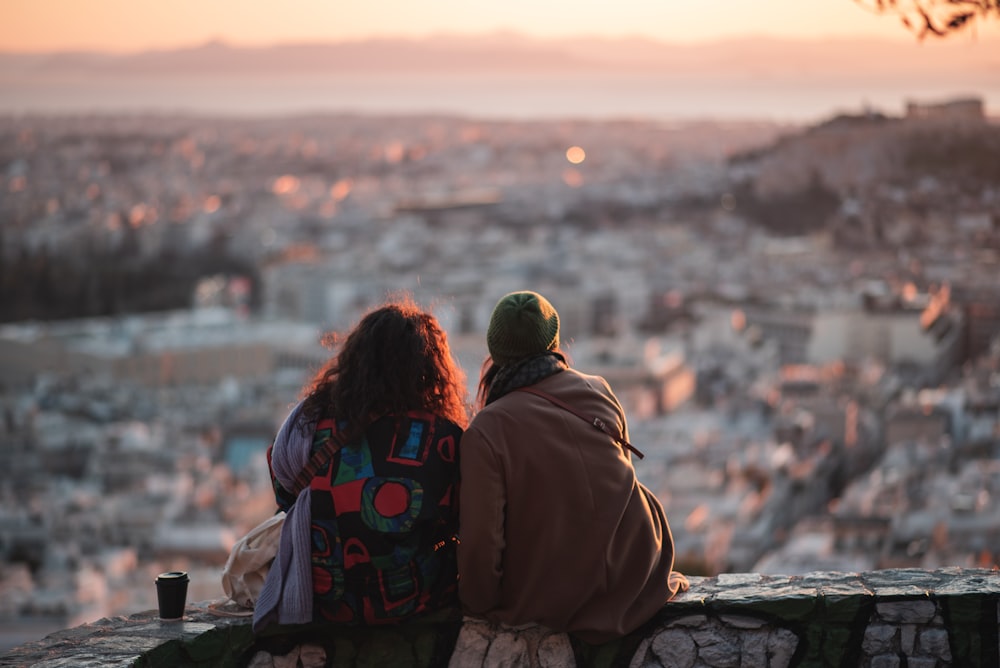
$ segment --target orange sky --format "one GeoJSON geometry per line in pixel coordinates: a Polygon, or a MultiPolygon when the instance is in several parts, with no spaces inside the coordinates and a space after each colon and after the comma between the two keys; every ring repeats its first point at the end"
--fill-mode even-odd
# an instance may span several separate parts
{"type": "MultiPolygon", "coordinates": [[[[894,16],[877,16],[851,0],[618,0],[611,3],[599,0],[43,0],[0,0],[0,51],[40,51],[74,49],[129,51],[196,45],[216,38],[238,45],[260,45],[296,41],[328,41],[380,36],[425,36],[440,32],[467,33],[508,30],[541,37],[585,34],[611,36],[641,35],[667,41],[689,42],[743,34],[768,34],[809,38],[830,35],[874,35],[902,39],[912,39],[894,16]]],[[[979,29],[979,42],[1000,40],[1000,21],[994,19],[979,29]]]]}

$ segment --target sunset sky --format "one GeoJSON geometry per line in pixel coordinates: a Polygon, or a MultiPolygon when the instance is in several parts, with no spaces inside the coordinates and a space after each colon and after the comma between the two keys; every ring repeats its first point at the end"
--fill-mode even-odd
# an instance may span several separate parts
{"type": "MultiPolygon", "coordinates": [[[[595,0],[370,0],[352,2],[328,0],[110,0],[1,0],[0,5],[0,51],[99,50],[121,52],[192,46],[217,38],[235,45],[265,45],[287,42],[352,40],[369,37],[423,37],[439,33],[480,33],[507,29],[538,37],[585,35],[616,37],[638,35],[673,42],[691,42],[748,34],[812,38],[826,36],[879,36],[900,39],[914,39],[893,15],[876,15],[853,0],[616,0],[612,3],[595,0]]],[[[1000,40],[1000,21],[994,19],[978,27],[978,41],[1000,40]]],[[[951,39],[970,39],[967,32],[951,39]]]]}

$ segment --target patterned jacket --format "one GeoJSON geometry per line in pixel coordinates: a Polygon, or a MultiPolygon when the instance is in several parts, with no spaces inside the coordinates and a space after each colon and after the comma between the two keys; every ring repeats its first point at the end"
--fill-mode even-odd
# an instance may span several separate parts
{"type": "MultiPolygon", "coordinates": [[[[361,436],[341,449],[311,481],[311,558],[314,598],[314,620],[350,624],[386,624],[457,603],[456,533],[461,427],[444,418],[426,412],[412,411],[404,415],[383,417],[370,424],[361,436]]],[[[337,430],[333,420],[320,420],[313,434],[313,453],[337,430]]],[[[295,499],[275,478],[272,470],[271,476],[279,509],[287,510],[295,499]]],[[[271,467],[271,449],[267,452],[271,467]]]]}

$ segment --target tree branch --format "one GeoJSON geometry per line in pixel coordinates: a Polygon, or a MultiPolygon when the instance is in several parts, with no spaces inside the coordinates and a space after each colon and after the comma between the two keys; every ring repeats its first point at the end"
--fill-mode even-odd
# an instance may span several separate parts
{"type": "Polygon", "coordinates": [[[897,14],[908,30],[914,31],[921,40],[929,34],[939,37],[945,37],[973,25],[978,20],[1000,19],[1000,0],[853,0],[856,4],[876,14],[897,14]]]}

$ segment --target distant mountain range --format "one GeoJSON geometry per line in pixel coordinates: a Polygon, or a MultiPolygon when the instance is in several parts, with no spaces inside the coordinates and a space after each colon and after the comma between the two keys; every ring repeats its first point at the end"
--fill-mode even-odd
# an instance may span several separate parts
{"type": "MultiPolygon", "coordinates": [[[[907,35],[897,41],[843,38],[812,41],[751,37],[693,44],[670,44],[643,38],[569,38],[541,40],[508,32],[474,36],[443,36],[419,39],[374,39],[362,41],[245,47],[213,42],[190,48],[122,54],[66,52],[44,54],[0,53],[0,111],[56,108],[67,94],[79,103],[85,90],[106,94],[93,100],[92,106],[124,97],[127,90],[141,90],[156,84],[183,86],[171,99],[195,101],[193,90],[212,80],[245,87],[259,81],[294,88],[293,82],[326,82],[339,78],[356,82],[370,78],[373,96],[385,107],[393,105],[391,91],[419,96],[433,89],[440,107],[458,106],[462,85],[485,86],[496,95],[526,93],[517,87],[527,81],[550,81],[555,87],[532,88],[533,94],[557,96],[561,86],[572,85],[566,95],[580,97],[588,80],[595,82],[594,95],[621,95],[624,110],[631,99],[642,100],[641,109],[658,109],[654,95],[710,95],[701,106],[708,112],[740,107],[739,97],[725,102],[728,95],[754,98],[747,113],[767,106],[766,97],[789,94],[816,98],[816,105],[842,104],[853,105],[910,95],[924,98],[975,94],[985,98],[988,110],[1000,111],[1000,45],[959,39],[918,42],[907,35]]],[[[365,108],[360,88],[347,96],[359,108],[365,108]]],[[[296,88],[290,96],[309,107],[305,90],[296,88]]],[[[253,88],[240,88],[244,100],[252,98],[253,88]]],[[[313,108],[323,107],[331,101],[317,99],[313,108]]],[[[159,104],[154,94],[149,103],[159,104]]]]}
{"type": "Polygon", "coordinates": [[[495,33],[483,36],[446,36],[418,39],[374,39],[350,42],[285,44],[263,47],[239,47],[216,41],[195,47],[117,55],[93,52],[60,52],[45,54],[0,53],[0,71],[45,75],[75,73],[132,75],[411,72],[548,72],[617,71],[704,74],[738,72],[753,75],[796,75],[807,69],[813,74],[865,77],[893,74],[928,77],[947,75],[993,75],[995,83],[1000,69],[1000,45],[979,44],[959,39],[929,42],[842,38],[813,41],[749,37],[686,45],[660,42],[645,38],[570,38],[539,40],[512,33],[495,33]]]}

